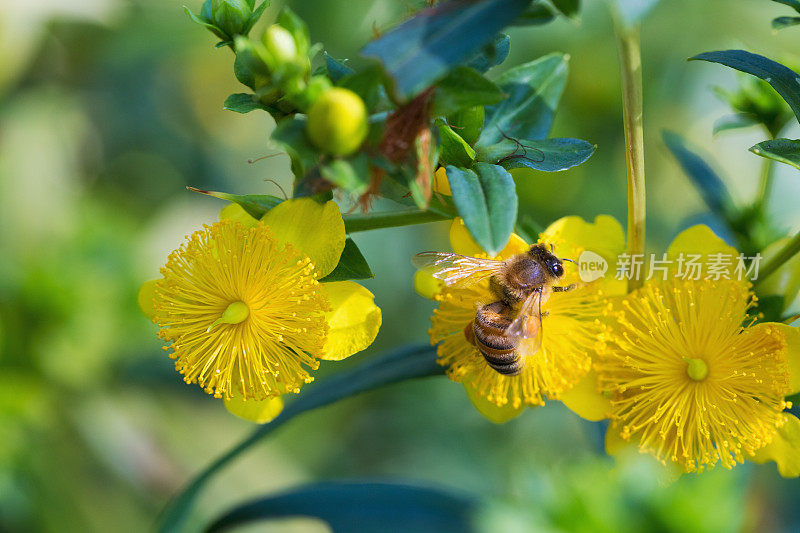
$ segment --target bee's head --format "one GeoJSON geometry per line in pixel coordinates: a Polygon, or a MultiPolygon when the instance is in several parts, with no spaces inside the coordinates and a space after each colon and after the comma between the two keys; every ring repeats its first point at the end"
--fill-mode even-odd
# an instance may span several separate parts
{"type": "Polygon", "coordinates": [[[544,266],[553,277],[560,278],[565,274],[563,263],[564,260],[569,261],[572,260],[558,258],[553,252],[553,246],[552,244],[548,247],[542,244],[534,244],[530,249],[528,253],[532,258],[544,266]]]}

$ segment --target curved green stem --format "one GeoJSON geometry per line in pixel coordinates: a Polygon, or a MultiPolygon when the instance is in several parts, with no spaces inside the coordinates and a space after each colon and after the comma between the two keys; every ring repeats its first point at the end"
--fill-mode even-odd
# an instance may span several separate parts
{"type": "MultiPolygon", "coordinates": [[[[623,115],[626,149],[628,205],[627,232],[627,253],[632,256],[644,253],[645,241],[645,181],[644,164],[642,75],[641,68],[640,31],[638,25],[630,28],[616,19],[615,28],[620,60],[623,104],[623,115]]],[[[643,280],[639,277],[632,277],[628,283],[628,290],[632,291],[639,287],[643,280]]]]}
{"type": "Polygon", "coordinates": [[[158,531],[162,533],[184,531],[193,505],[201,490],[210,479],[234,459],[260,441],[276,429],[296,416],[308,411],[331,404],[342,399],[387,385],[414,378],[438,375],[443,375],[444,371],[436,362],[435,348],[428,346],[415,346],[398,350],[372,359],[354,368],[330,377],[313,387],[287,406],[281,414],[271,422],[256,429],[253,433],[209,465],[186,486],[167,506],[162,514],[158,531]]]}
{"type": "Polygon", "coordinates": [[[762,281],[766,279],[796,254],[800,252],[800,232],[797,233],[778,253],[761,268],[758,275],[758,279],[754,281],[754,285],[758,285],[762,281]]]}
{"type": "Polygon", "coordinates": [[[432,211],[424,211],[417,209],[407,209],[406,210],[379,212],[374,212],[366,214],[352,214],[344,215],[345,229],[349,233],[385,228],[412,225],[451,219],[454,217],[432,211]]]}

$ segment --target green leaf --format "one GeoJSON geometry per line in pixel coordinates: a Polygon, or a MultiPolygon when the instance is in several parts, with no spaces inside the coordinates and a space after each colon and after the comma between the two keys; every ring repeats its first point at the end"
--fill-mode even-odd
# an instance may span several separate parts
{"type": "Polygon", "coordinates": [[[301,115],[294,115],[293,117],[280,121],[271,135],[271,140],[287,152],[291,159],[291,168],[296,180],[301,180],[309,170],[318,164],[320,156],[319,152],[310,142],[305,133],[306,117],[301,115]]]}
{"type": "Polygon", "coordinates": [[[508,169],[526,167],[542,171],[551,172],[562,171],[584,163],[594,152],[597,147],[583,140],[567,138],[552,138],[541,140],[528,140],[504,139],[498,143],[485,148],[479,148],[477,158],[481,161],[499,164],[508,169]]]}
{"type": "Polygon", "coordinates": [[[774,30],[779,30],[800,24],[800,17],[781,16],[783,17],[778,17],[772,20],[771,25],[774,30]]]}
{"type": "MultiPolygon", "coordinates": [[[[258,21],[267,7],[269,6],[270,2],[269,0],[266,0],[253,10],[252,14],[249,19],[243,30],[243,34],[247,35],[253,27],[258,21]]],[[[253,2],[247,2],[251,3],[251,8],[256,4],[253,2]]]]}
{"type": "Polygon", "coordinates": [[[580,7],[580,0],[551,0],[554,6],[564,15],[568,17],[573,17],[578,14],[580,7]]]}
{"type": "Polygon", "coordinates": [[[463,66],[456,68],[436,84],[436,89],[434,95],[431,112],[433,116],[441,116],[450,114],[466,108],[496,104],[504,99],[505,95],[499,87],[474,69],[463,66]]]}
{"type": "Polygon", "coordinates": [[[284,200],[275,196],[250,194],[244,195],[239,195],[216,191],[209,191],[187,186],[188,190],[239,204],[248,214],[257,219],[259,219],[268,211],[282,202],[284,200]]]}
{"type": "Polygon", "coordinates": [[[555,13],[543,3],[535,2],[512,23],[516,26],[531,26],[542,25],[553,21],[556,17],[555,13]]]}
{"type": "Polygon", "coordinates": [[[369,359],[359,365],[333,375],[309,386],[303,393],[287,406],[277,418],[259,428],[208,466],[187,485],[167,506],[161,516],[161,522],[158,531],[162,533],[176,533],[186,530],[186,522],[196,501],[202,490],[212,477],[237,457],[287,422],[300,414],[332,404],[339,400],[395,383],[410,379],[444,374],[443,368],[436,363],[435,348],[428,346],[412,346],[369,359]]]}
{"type": "Polygon", "coordinates": [[[335,59],[326,52],[324,52],[324,56],[328,75],[334,83],[338,82],[341,78],[352,74],[356,71],[346,65],[344,61],[340,61],[335,59]]]}
{"type": "Polygon", "coordinates": [[[800,0],[773,0],[774,2],[786,5],[791,7],[800,14],[800,0]]]}
{"type": "Polygon", "coordinates": [[[334,270],[324,277],[318,280],[321,282],[330,282],[352,280],[359,280],[375,278],[366,260],[357,245],[351,238],[347,238],[345,244],[340,260],[334,270]]]}
{"type": "Polygon", "coordinates": [[[361,153],[350,159],[335,159],[321,167],[321,174],[328,181],[336,186],[355,194],[363,194],[367,190],[370,181],[368,164],[366,155],[361,153]]]}
{"type": "Polygon", "coordinates": [[[453,0],[419,12],[414,17],[365,46],[361,55],[377,58],[394,83],[394,91],[399,100],[408,101],[448,72],[453,67],[471,58],[474,53],[494,38],[496,34],[522,13],[529,4],[531,0],[486,0],[467,2],[453,0]]]}
{"type": "Polygon", "coordinates": [[[248,113],[254,110],[259,109],[270,111],[270,107],[261,103],[255,95],[246,93],[236,93],[228,96],[224,104],[224,109],[244,114],[248,113]]]}
{"type": "Polygon", "coordinates": [[[485,72],[491,68],[500,64],[508,57],[510,50],[510,37],[503,33],[496,35],[493,41],[483,46],[469,61],[465,65],[480,72],[485,72]]]}
{"type": "Polygon", "coordinates": [[[727,50],[703,53],[693,57],[689,60],[702,60],[721,64],[758,77],[770,84],[790,106],[800,121],[800,75],[787,67],[765,57],[742,50],[727,50]]]}
{"type": "Polygon", "coordinates": [[[468,230],[478,244],[490,255],[496,255],[507,243],[516,221],[518,202],[513,178],[505,169],[499,166],[485,163],[476,163],[474,171],[453,166],[445,167],[453,196],[453,200],[468,230]]]}
{"type": "Polygon", "coordinates": [[[478,532],[472,518],[480,502],[475,498],[448,490],[416,486],[394,482],[339,481],[310,484],[279,494],[255,500],[236,507],[215,521],[206,531],[211,533],[260,520],[302,516],[316,518],[326,522],[333,533],[384,533],[392,531],[402,531],[420,533],[462,533],[478,532]]]}
{"type": "Polygon", "coordinates": [[[730,130],[744,128],[759,124],[759,120],[752,115],[741,113],[726,115],[716,120],[713,126],[713,135],[730,130]]]}
{"type": "Polygon", "coordinates": [[[475,160],[476,153],[474,149],[448,125],[441,119],[436,121],[440,137],[440,153],[439,160],[441,165],[453,165],[467,168],[471,167],[475,160]]]}
{"type": "Polygon", "coordinates": [[[733,201],[724,183],[707,162],[699,155],[690,149],[687,143],[680,135],[665,130],[662,135],[665,144],[676,159],[683,170],[697,188],[711,211],[721,216],[728,221],[735,211],[733,201]]]}
{"type": "Polygon", "coordinates": [[[782,139],[767,140],[753,146],[748,150],[762,157],[785,163],[800,169],[800,140],[782,139]]]}
{"type": "Polygon", "coordinates": [[[498,104],[486,108],[486,123],[477,144],[487,146],[497,143],[506,136],[525,139],[546,139],[552,125],[554,114],[566,83],[567,69],[567,58],[562,54],[552,54],[508,70],[496,80],[497,85],[510,96],[498,104]]]}

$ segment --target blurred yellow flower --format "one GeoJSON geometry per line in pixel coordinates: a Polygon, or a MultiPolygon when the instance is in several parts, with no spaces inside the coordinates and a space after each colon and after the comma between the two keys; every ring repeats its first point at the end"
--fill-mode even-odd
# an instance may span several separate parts
{"type": "MultiPolygon", "coordinates": [[[[159,337],[169,342],[177,369],[188,383],[198,383],[208,393],[224,400],[230,412],[254,421],[266,423],[280,412],[279,395],[297,391],[313,379],[310,372],[319,366],[319,360],[340,360],[366,348],[374,339],[381,324],[381,314],[369,291],[351,281],[324,283],[317,281],[333,270],[338,263],[345,241],[344,225],[338,207],[332,202],[320,204],[309,198],[285,201],[269,211],[260,222],[234,208],[223,211],[223,220],[196,232],[179,248],[170,255],[153,289],[152,319],[160,326],[159,337]]],[[[146,311],[148,297],[140,295],[140,303],[146,311]]]]}
{"type": "MultiPolygon", "coordinates": [[[[560,284],[580,283],[576,290],[552,295],[542,306],[543,337],[541,347],[535,354],[526,354],[527,359],[523,371],[517,376],[502,375],[491,368],[476,348],[466,340],[464,329],[474,320],[477,302],[489,302],[493,296],[487,281],[466,288],[452,287],[443,288],[432,281],[431,273],[421,272],[415,278],[415,287],[419,293],[442,302],[433,315],[430,336],[432,344],[438,344],[439,363],[447,367],[450,378],[464,384],[475,407],[491,421],[503,422],[519,414],[523,407],[543,405],[545,397],[559,400],[590,371],[592,351],[601,331],[599,319],[606,297],[624,291],[624,286],[609,277],[581,285],[577,269],[568,266],[560,284]]],[[[584,250],[592,250],[604,257],[615,258],[624,248],[624,237],[620,225],[611,217],[599,216],[592,225],[577,217],[567,217],[552,224],[540,237],[540,242],[554,245],[558,255],[576,260],[584,250]]],[[[455,219],[451,227],[450,238],[454,252],[465,255],[487,257],[470,236],[460,219],[455,219]]],[[[517,235],[513,235],[496,259],[502,259],[528,251],[529,245],[517,235]]]]}
{"type": "MultiPolygon", "coordinates": [[[[650,453],[665,464],[674,464],[687,472],[701,471],[719,463],[729,469],[748,458],[761,462],[775,460],[784,475],[800,475],[800,421],[782,411],[792,405],[783,398],[800,389],[800,338],[796,328],[774,323],[753,324],[746,314],[755,301],[748,281],[733,279],[682,279],[676,276],[666,280],[652,279],[631,294],[607,307],[605,329],[595,365],[600,390],[606,395],[596,394],[596,402],[610,403],[612,422],[607,440],[608,447],[616,447],[618,437],[636,444],[642,452],[650,453]]],[[[671,255],[734,251],[704,226],[695,226],[678,236],[667,253],[671,255]]],[[[583,407],[589,404],[587,393],[583,407]]]]}

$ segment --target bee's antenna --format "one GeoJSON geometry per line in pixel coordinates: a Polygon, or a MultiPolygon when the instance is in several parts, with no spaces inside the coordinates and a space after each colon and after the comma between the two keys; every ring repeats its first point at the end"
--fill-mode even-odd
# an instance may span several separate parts
{"type": "Polygon", "coordinates": [[[550,243],[551,252],[554,252],[554,244],[552,243],[550,243]]]}
{"type": "Polygon", "coordinates": [[[573,260],[568,258],[561,258],[561,261],[566,261],[570,262],[574,264],[577,264],[576,261],[573,260]]]}

